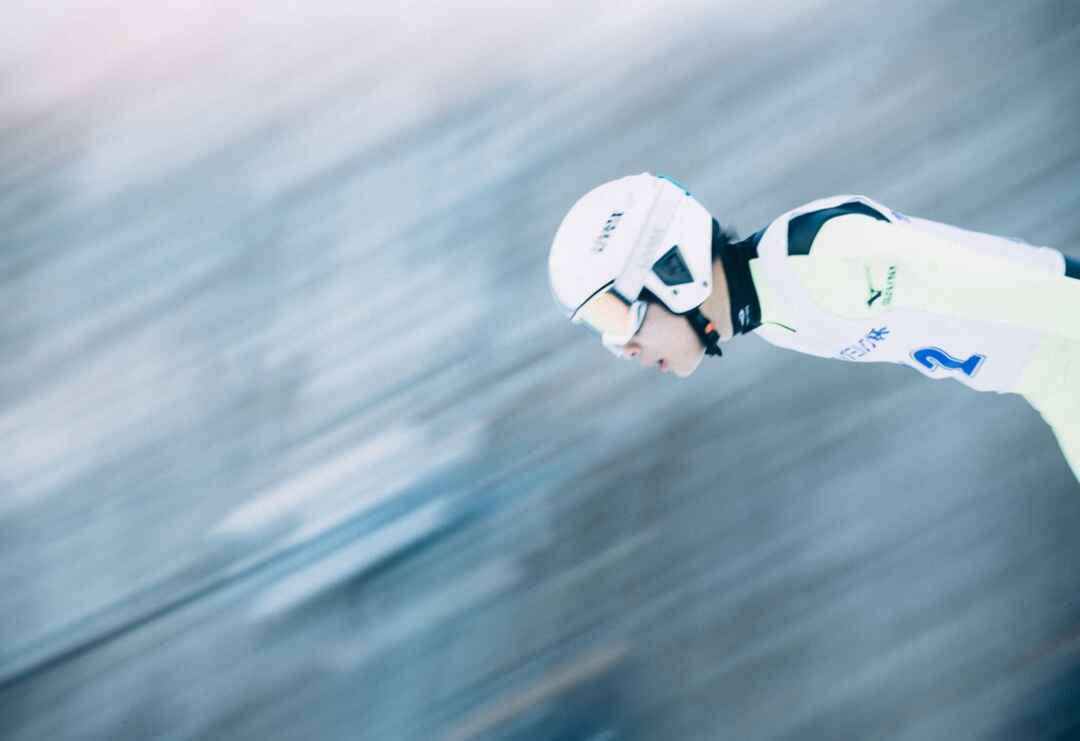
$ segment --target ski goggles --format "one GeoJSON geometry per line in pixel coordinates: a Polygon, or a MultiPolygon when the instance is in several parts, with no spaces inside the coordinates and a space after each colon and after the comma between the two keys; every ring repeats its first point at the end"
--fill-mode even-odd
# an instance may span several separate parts
{"type": "Polygon", "coordinates": [[[612,284],[594,295],[579,308],[572,317],[572,321],[584,324],[599,334],[605,347],[617,355],[621,355],[621,347],[629,342],[640,329],[644,321],[648,305],[644,300],[628,301],[615,290],[612,284]]]}

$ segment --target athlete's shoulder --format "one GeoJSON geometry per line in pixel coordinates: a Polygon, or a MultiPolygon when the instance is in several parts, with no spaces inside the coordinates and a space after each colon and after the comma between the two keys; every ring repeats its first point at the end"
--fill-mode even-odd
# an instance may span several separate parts
{"type": "Polygon", "coordinates": [[[846,194],[815,200],[785,214],[788,251],[790,255],[808,255],[811,251],[826,225],[835,219],[852,216],[862,217],[858,221],[872,221],[889,222],[894,220],[895,216],[890,210],[867,196],[851,194],[846,194]]]}
{"type": "Polygon", "coordinates": [[[887,223],[905,220],[902,216],[867,196],[854,194],[841,194],[818,199],[789,210],[771,221],[762,231],[771,247],[770,252],[779,252],[790,255],[808,255],[815,246],[821,244],[823,228],[828,224],[840,221],[874,223],[880,222],[887,223]]]}

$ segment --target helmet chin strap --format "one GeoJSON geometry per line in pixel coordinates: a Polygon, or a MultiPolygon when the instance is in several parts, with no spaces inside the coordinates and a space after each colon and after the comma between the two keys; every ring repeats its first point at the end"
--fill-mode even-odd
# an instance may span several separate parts
{"type": "Polygon", "coordinates": [[[707,318],[697,307],[683,314],[686,318],[705,347],[706,355],[722,356],[722,352],[718,344],[720,337],[712,321],[707,318]]]}

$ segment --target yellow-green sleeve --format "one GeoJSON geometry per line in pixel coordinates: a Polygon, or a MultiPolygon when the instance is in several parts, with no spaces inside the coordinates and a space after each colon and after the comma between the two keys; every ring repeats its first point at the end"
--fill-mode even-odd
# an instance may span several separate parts
{"type": "Polygon", "coordinates": [[[1074,473],[1080,480],[1080,280],[1030,268],[999,256],[989,256],[932,235],[916,232],[899,225],[863,218],[835,218],[823,228],[810,255],[789,258],[804,285],[819,305],[835,314],[851,318],[863,318],[912,309],[955,318],[1019,327],[1039,334],[1039,342],[1015,390],[1026,398],[1050,425],[1074,473]],[[874,289],[883,293],[870,303],[874,289]]]}
{"type": "Polygon", "coordinates": [[[979,322],[995,322],[1080,341],[1080,281],[1026,266],[1022,263],[987,254],[931,234],[861,216],[836,218],[823,227],[810,255],[789,258],[804,284],[822,307],[849,318],[863,318],[898,309],[908,308],[979,322]],[[883,291],[882,297],[871,304],[866,303],[872,287],[883,291]]]}

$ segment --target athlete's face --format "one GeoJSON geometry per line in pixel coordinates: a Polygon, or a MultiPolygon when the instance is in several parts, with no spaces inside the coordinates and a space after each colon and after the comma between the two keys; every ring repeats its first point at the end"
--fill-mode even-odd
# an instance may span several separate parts
{"type": "Polygon", "coordinates": [[[622,349],[624,356],[635,358],[646,368],[657,368],[664,372],[671,372],[680,377],[687,377],[695,371],[704,357],[705,348],[688,321],[684,317],[674,314],[661,304],[650,302],[641,328],[622,349]]]}

